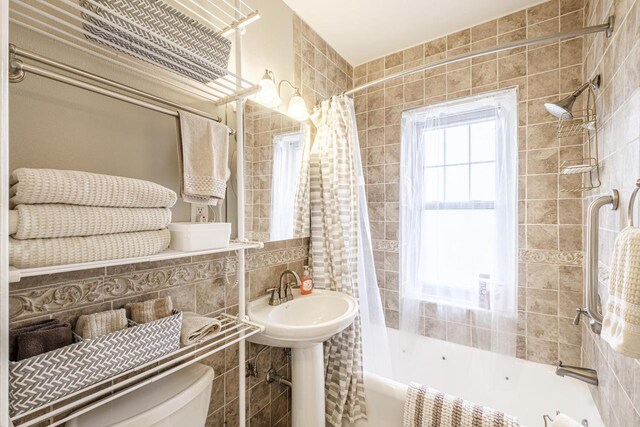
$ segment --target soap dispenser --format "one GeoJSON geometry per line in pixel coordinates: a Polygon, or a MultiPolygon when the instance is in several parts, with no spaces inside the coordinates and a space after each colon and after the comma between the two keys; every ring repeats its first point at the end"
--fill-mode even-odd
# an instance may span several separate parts
{"type": "Polygon", "coordinates": [[[302,276],[300,280],[300,295],[306,295],[311,294],[313,290],[313,282],[309,268],[309,266],[305,265],[304,270],[302,276]]]}

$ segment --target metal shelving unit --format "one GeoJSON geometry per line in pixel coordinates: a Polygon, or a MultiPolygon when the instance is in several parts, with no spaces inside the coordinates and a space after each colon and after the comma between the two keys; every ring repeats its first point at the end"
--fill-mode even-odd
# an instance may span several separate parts
{"type": "MultiPolygon", "coordinates": [[[[89,31],[103,20],[104,2],[99,0],[10,0],[0,2],[0,172],[0,304],[0,341],[8,341],[10,282],[17,282],[23,277],[39,276],[91,268],[171,259],[220,252],[235,251],[238,257],[238,272],[244,271],[246,249],[261,248],[263,243],[244,241],[244,212],[243,159],[240,154],[237,159],[238,187],[238,240],[227,247],[207,251],[183,252],[168,250],[154,256],[39,268],[15,269],[8,265],[8,236],[9,106],[8,83],[18,83],[31,74],[77,87],[161,113],[176,116],[178,110],[185,110],[213,120],[222,120],[210,112],[202,111],[100,74],[54,58],[36,48],[29,50],[9,44],[9,30],[10,24],[38,35],[57,44],[115,69],[135,81],[151,81],[213,108],[235,102],[237,109],[235,129],[238,153],[243,153],[243,100],[260,88],[242,77],[242,46],[241,31],[261,16],[243,0],[163,0],[171,7],[197,23],[207,32],[231,39],[235,54],[235,71],[223,68],[204,57],[194,56],[192,51],[160,34],[151,33],[117,11],[107,11],[118,20],[107,23],[114,31],[106,36],[89,31]],[[122,46],[123,38],[140,42],[133,51],[122,46]],[[159,56],[165,60],[154,61],[159,56]]],[[[223,322],[222,332],[209,340],[193,345],[90,387],[51,405],[10,419],[8,403],[8,348],[0,345],[0,427],[35,425],[46,420],[53,420],[53,426],[62,424],[72,418],[69,414],[74,411],[78,415],[133,391],[235,344],[239,344],[239,366],[245,366],[245,349],[242,343],[247,337],[260,332],[262,327],[247,320],[245,313],[245,274],[238,274],[238,316],[223,314],[217,317],[223,322]]],[[[239,379],[239,425],[245,426],[245,378],[241,375],[239,379]]],[[[113,0],[125,5],[128,0],[113,0]]]]}

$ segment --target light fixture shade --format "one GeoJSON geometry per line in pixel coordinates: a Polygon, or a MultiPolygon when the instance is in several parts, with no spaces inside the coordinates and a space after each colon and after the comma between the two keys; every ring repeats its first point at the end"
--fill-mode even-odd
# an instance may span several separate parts
{"type": "Polygon", "coordinates": [[[272,78],[266,75],[259,81],[260,90],[255,94],[253,99],[257,102],[270,108],[274,108],[279,106],[281,102],[275,83],[272,78]]]}
{"type": "Polygon", "coordinates": [[[548,112],[561,120],[566,121],[574,119],[572,109],[577,97],[574,93],[565,98],[555,103],[545,103],[544,105],[548,112]]]}
{"type": "Polygon", "coordinates": [[[307,109],[306,104],[304,100],[300,95],[296,94],[290,99],[288,107],[287,115],[295,119],[301,121],[306,121],[309,117],[309,113],[307,109]]]}

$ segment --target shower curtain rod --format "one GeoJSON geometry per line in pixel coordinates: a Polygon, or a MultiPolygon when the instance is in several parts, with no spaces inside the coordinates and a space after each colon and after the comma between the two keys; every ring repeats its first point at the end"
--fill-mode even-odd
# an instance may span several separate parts
{"type": "Polygon", "coordinates": [[[352,95],[358,92],[388,81],[407,76],[447,64],[458,62],[484,55],[526,46],[544,43],[551,41],[557,41],[594,33],[606,32],[607,38],[612,35],[614,28],[614,16],[609,16],[607,23],[599,25],[532,38],[512,42],[474,51],[457,55],[444,59],[422,65],[368,82],[352,89],[344,92],[344,95],[352,95]]]}

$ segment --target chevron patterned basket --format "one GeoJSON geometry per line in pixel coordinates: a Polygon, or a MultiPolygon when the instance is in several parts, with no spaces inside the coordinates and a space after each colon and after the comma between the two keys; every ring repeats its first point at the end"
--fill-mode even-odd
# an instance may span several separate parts
{"type": "Polygon", "coordinates": [[[10,415],[13,417],[41,407],[99,382],[176,351],[180,349],[181,312],[174,312],[174,315],[151,322],[134,326],[90,340],[83,340],[74,344],[18,362],[10,362],[9,377],[10,415]]]}
{"type": "Polygon", "coordinates": [[[88,38],[105,45],[202,83],[206,83],[226,75],[231,47],[231,41],[160,0],[79,0],[80,5],[86,10],[82,14],[84,29],[95,36],[84,35],[88,38]]]}

